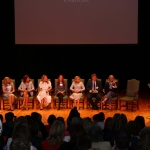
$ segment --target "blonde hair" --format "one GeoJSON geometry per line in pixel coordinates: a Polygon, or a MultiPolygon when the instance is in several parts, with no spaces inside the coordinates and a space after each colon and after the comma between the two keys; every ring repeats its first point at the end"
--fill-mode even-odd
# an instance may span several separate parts
{"type": "Polygon", "coordinates": [[[109,82],[110,77],[113,77],[115,82],[115,79],[113,75],[109,75],[108,80],[109,82]]]}
{"type": "MultiPolygon", "coordinates": [[[[42,74],[41,81],[44,82],[43,80],[45,76],[46,77],[48,78],[47,75],[44,74],[43,76],[42,74]]],[[[48,82],[48,81],[47,80],[47,82],[48,82]]]]}
{"type": "Polygon", "coordinates": [[[4,83],[5,87],[8,83],[7,84],[7,79],[9,79],[10,81],[9,85],[11,82],[11,79],[9,77],[5,77],[2,82],[3,85],[4,83]]]}
{"type": "Polygon", "coordinates": [[[75,76],[74,80],[75,84],[78,78],[81,79],[79,76],[75,76]]]}
{"type": "Polygon", "coordinates": [[[55,144],[59,143],[59,144],[63,141],[65,129],[65,126],[61,121],[55,120],[53,123],[49,132],[49,138],[48,136],[47,140],[51,146],[55,146],[55,144]]]}

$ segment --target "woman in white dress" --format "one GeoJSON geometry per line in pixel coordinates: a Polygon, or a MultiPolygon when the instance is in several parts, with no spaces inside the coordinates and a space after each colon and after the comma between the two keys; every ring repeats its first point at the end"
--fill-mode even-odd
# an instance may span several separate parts
{"type": "Polygon", "coordinates": [[[43,108],[43,106],[47,107],[51,101],[51,96],[49,94],[50,90],[51,92],[52,87],[51,83],[48,79],[47,75],[43,75],[39,84],[40,91],[39,92],[37,96],[38,101],[39,99],[40,105],[40,110],[44,109],[43,108]]]}
{"type": "Polygon", "coordinates": [[[82,95],[82,93],[85,89],[85,87],[82,81],[80,81],[80,77],[79,76],[75,76],[74,80],[70,88],[70,90],[74,93],[71,94],[70,98],[74,100],[74,106],[78,108],[76,109],[79,109],[79,101],[82,95]]]}

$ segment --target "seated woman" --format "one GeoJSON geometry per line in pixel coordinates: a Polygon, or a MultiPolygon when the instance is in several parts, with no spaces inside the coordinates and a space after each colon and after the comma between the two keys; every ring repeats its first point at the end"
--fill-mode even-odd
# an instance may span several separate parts
{"type": "Polygon", "coordinates": [[[43,106],[47,107],[51,101],[51,96],[49,95],[49,91],[50,92],[52,88],[51,83],[48,79],[47,75],[43,75],[39,84],[40,91],[37,96],[38,101],[39,99],[40,105],[40,110],[44,109],[43,108],[43,106]]]}
{"type": "Polygon", "coordinates": [[[63,104],[63,98],[65,95],[66,90],[65,86],[67,86],[65,84],[63,75],[59,75],[56,87],[54,88],[56,88],[56,92],[59,99],[59,103],[58,110],[60,110],[60,105],[62,101],[63,104]]]}
{"type": "Polygon", "coordinates": [[[15,91],[13,82],[11,80],[9,77],[5,77],[3,80],[2,84],[2,88],[3,96],[5,99],[8,99],[10,107],[10,110],[13,111],[13,105],[12,105],[14,102],[14,97],[15,97],[13,93],[15,91]]]}
{"type": "Polygon", "coordinates": [[[21,108],[24,108],[26,104],[26,110],[28,110],[28,98],[32,96],[33,96],[33,90],[35,89],[33,84],[31,80],[30,82],[30,79],[28,75],[25,75],[23,78],[23,80],[18,88],[19,92],[20,90],[21,97],[25,98],[23,100],[23,105],[22,103],[21,108]]]}
{"type": "Polygon", "coordinates": [[[104,88],[103,91],[105,94],[104,98],[102,102],[102,104],[106,104],[105,103],[108,99],[109,105],[109,110],[111,110],[111,108],[112,98],[116,96],[117,90],[117,82],[116,84],[115,79],[113,75],[111,75],[108,77],[108,81],[105,86],[105,90],[104,88]]]}
{"type": "Polygon", "coordinates": [[[73,94],[69,97],[74,100],[74,106],[78,108],[76,109],[79,110],[79,101],[82,95],[82,91],[86,90],[85,89],[85,87],[83,83],[83,82],[80,81],[80,77],[79,76],[75,76],[74,81],[71,86],[70,89],[73,93],[71,93],[73,94]]]}

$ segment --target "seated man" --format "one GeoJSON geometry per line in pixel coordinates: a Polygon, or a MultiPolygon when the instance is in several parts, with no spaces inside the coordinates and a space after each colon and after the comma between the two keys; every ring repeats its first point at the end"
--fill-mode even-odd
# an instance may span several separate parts
{"type": "Polygon", "coordinates": [[[92,80],[89,80],[86,86],[86,88],[88,92],[87,98],[90,103],[91,104],[93,109],[98,109],[97,103],[99,102],[100,98],[100,92],[102,88],[102,84],[101,83],[97,78],[96,74],[92,74],[91,77],[92,80]],[[96,101],[94,102],[93,103],[92,98],[96,98],[96,101]]]}

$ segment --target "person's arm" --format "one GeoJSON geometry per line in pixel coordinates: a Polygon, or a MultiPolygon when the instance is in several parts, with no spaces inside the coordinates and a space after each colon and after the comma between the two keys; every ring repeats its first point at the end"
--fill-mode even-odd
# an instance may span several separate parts
{"type": "Polygon", "coordinates": [[[91,83],[90,82],[92,81],[89,80],[86,85],[86,89],[89,93],[90,92],[92,91],[91,87],[91,83]]]}
{"type": "Polygon", "coordinates": [[[117,88],[117,82],[113,82],[114,86],[113,84],[113,88],[117,88]]]}
{"type": "Polygon", "coordinates": [[[74,82],[73,82],[70,87],[70,90],[73,91],[74,91],[74,82]]]}
{"type": "Polygon", "coordinates": [[[43,90],[42,87],[42,82],[40,80],[39,84],[39,88],[41,92],[43,90]]]}
{"type": "Polygon", "coordinates": [[[85,90],[85,87],[82,81],[81,83],[81,92],[85,90]]]}
{"type": "Polygon", "coordinates": [[[22,81],[20,85],[18,88],[19,91],[23,92],[26,91],[22,89],[23,83],[22,81]]]}
{"type": "Polygon", "coordinates": [[[32,82],[30,82],[31,86],[31,89],[28,90],[28,92],[31,92],[35,89],[34,86],[32,82]]]}
{"type": "Polygon", "coordinates": [[[15,92],[15,89],[13,84],[12,87],[12,93],[15,92]]]}
{"type": "Polygon", "coordinates": [[[5,90],[5,85],[2,85],[2,91],[3,93],[7,93],[6,88],[5,90]]]}

